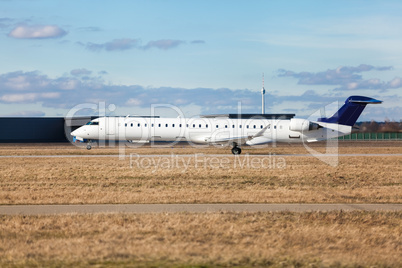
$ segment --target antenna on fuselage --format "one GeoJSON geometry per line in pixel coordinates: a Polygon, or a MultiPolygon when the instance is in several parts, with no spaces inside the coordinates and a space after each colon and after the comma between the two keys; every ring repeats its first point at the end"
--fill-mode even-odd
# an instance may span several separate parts
{"type": "Polygon", "coordinates": [[[265,114],[265,91],[266,93],[264,86],[264,72],[262,75],[262,87],[261,91],[262,97],[262,114],[265,114]]]}

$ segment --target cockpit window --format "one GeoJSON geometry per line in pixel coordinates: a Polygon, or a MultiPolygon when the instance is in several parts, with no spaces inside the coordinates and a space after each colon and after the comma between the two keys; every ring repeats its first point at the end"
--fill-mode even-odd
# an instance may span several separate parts
{"type": "Polygon", "coordinates": [[[99,122],[95,122],[91,121],[86,124],[87,125],[99,125],[99,122]]]}

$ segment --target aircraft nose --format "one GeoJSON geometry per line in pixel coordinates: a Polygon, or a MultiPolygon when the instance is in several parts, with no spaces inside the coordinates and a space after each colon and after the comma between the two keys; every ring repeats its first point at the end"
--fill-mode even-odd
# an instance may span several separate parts
{"type": "Polygon", "coordinates": [[[83,132],[82,131],[81,127],[75,130],[70,133],[71,136],[81,136],[79,135],[83,132]]]}

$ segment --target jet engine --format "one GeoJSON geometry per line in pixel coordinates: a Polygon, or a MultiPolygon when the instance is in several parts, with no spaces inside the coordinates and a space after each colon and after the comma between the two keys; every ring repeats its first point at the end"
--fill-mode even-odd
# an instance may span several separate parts
{"type": "Polygon", "coordinates": [[[302,119],[292,118],[290,121],[289,129],[292,131],[302,132],[316,130],[322,127],[316,123],[310,121],[305,119],[302,119]]]}

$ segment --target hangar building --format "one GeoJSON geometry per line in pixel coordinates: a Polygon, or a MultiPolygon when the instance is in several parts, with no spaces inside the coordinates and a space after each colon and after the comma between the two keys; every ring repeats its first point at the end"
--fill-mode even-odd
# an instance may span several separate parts
{"type": "Polygon", "coordinates": [[[88,116],[86,117],[76,117],[69,119],[62,117],[0,117],[0,143],[31,143],[54,142],[67,142],[73,140],[69,133],[99,116],[88,116]]]}

